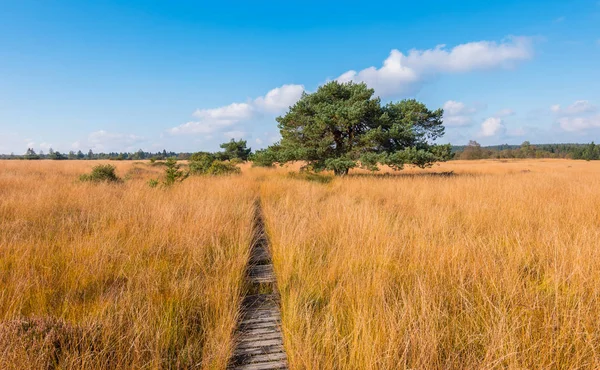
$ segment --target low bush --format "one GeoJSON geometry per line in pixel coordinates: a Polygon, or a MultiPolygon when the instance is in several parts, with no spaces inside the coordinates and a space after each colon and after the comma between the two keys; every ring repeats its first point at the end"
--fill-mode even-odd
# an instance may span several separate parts
{"type": "Polygon", "coordinates": [[[223,161],[215,160],[208,169],[206,174],[211,175],[224,175],[237,174],[241,173],[241,169],[233,163],[227,161],[223,161]]]}
{"type": "Polygon", "coordinates": [[[230,161],[218,160],[214,154],[210,153],[199,152],[194,154],[190,157],[190,161],[189,166],[190,170],[190,174],[197,175],[221,175],[238,174],[242,172],[237,165],[241,161],[235,159],[230,161]]]}
{"type": "Polygon", "coordinates": [[[82,174],[79,179],[83,182],[107,182],[112,183],[121,182],[122,180],[116,175],[115,170],[116,170],[115,166],[108,164],[103,165],[98,165],[93,167],[91,174],[82,174]]]}

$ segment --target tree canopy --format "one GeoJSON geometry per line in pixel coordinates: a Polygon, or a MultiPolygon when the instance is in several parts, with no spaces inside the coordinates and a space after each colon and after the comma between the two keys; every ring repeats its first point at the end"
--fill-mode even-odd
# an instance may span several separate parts
{"type": "Polygon", "coordinates": [[[247,141],[243,140],[236,141],[233,137],[229,142],[223,143],[219,145],[224,151],[218,154],[220,159],[225,160],[239,159],[243,161],[247,161],[249,156],[251,152],[251,148],[247,148],[247,141]]]}
{"type": "Polygon", "coordinates": [[[268,148],[267,152],[261,153],[262,158],[269,157],[279,162],[298,161],[306,161],[308,167],[316,171],[333,170],[336,175],[346,175],[351,168],[358,166],[374,171],[378,170],[378,164],[385,164],[397,170],[401,170],[406,163],[425,168],[437,161],[443,161],[450,158],[450,145],[434,145],[435,140],[445,134],[442,122],[443,109],[431,111],[424,104],[412,99],[383,105],[378,97],[374,97],[374,90],[369,88],[363,83],[341,83],[333,81],[321,86],[316,92],[310,94],[304,93],[300,100],[283,116],[277,118],[282,138],[280,142],[268,148]]]}

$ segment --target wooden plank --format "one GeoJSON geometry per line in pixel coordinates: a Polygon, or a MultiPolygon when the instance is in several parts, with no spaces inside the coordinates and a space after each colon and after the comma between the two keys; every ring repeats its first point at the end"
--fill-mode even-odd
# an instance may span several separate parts
{"type": "Polygon", "coordinates": [[[250,260],[250,264],[256,265],[261,263],[270,262],[271,258],[269,251],[264,247],[260,246],[254,248],[251,255],[250,260]]]}
{"type": "Polygon", "coordinates": [[[258,363],[253,363],[241,365],[236,366],[236,369],[243,370],[264,370],[283,369],[287,369],[287,361],[274,361],[258,363]]]}
{"type": "Polygon", "coordinates": [[[279,321],[277,317],[263,317],[261,318],[247,318],[243,319],[240,323],[240,326],[249,326],[255,324],[273,324],[278,325],[279,321]]]}
{"type": "Polygon", "coordinates": [[[278,331],[274,331],[276,332],[262,333],[251,335],[243,335],[239,337],[238,342],[240,344],[253,341],[257,342],[276,339],[282,340],[282,336],[280,332],[278,331]]]}
{"type": "Polygon", "coordinates": [[[267,276],[256,277],[256,276],[250,278],[251,283],[256,284],[264,284],[275,283],[276,281],[276,279],[274,275],[269,275],[267,276]]]}
{"type": "Polygon", "coordinates": [[[277,310],[273,309],[271,310],[263,310],[250,312],[246,312],[244,315],[244,319],[250,319],[267,318],[280,319],[280,315],[277,310]]]}
{"type": "Polygon", "coordinates": [[[257,347],[237,348],[234,352],[234,357],[241,356],[252,356],[268,354],[273,353],[284,353],[284,349],[283,345],[279,344],[280,345],[274,345],[261,347],[257,347]]]}
{"type": "Polygon", "coordinates": [[[271,264],[266,264],[264,265],[251,265],[248,270],[248,274],[251,276],[272,275],[274,274],[273,265],[271,264]]]}
{"type": "Polygon", "coordinates": [[[280,330],[278,326],[272,326],[268,327],[254,328],[244,330],[240,332],[242,333],[240,337],[247,337],[262,334],[276,333],[280,333],[280,330]]]}
{"type": "Polygon", "coordinates": [[[264,347],[281,344],[282,342],[281,338],[276,338],[278,339],[273,339],[259,340],[243,342],[238,343],[238,348],[255,348],[264,347]]]}
{"type": "Polygon", "coordinates": [[[258,363],[262,362],[279,361],[288,359],[284,352],[276,352],[274,353],[261,354],[247,355],[241,355],[234,358],[234,363],[241,364],[258,363]]]}
{"type": "Polygon", "coordinates": [[[238,330],[241,334],[242,333],[253,330],[259,330],[263,329],[270,330],[280,330],[280,325],[277,323],[259,323],[250,326],[246,325],[240,325],[238,330]]]}

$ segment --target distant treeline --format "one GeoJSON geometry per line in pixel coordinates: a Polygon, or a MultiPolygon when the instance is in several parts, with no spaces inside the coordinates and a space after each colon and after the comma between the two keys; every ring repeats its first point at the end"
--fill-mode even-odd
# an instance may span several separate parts
{"type": "Polygon", "coordinates": [[[600,160],[600,146],[593,143],[587,144],[539,144],[533,145],[526,141],[519,145],[509,145],[507,144],[483,147],[475,141],[470,141],[468,145],[464,146],[453,146],[452,148],[454,155],[453,159],[467,160],[484,159],[499,159],[522,158],[561,158],[591,160],[600,160]]]}
{"type": "Polygon", "coordinates": [[[141,149],[135,152],[122,152],[94,153],[91,149],[86,153],[79,151],[71,151],[67,153],[61,153],[50,148],[46,154],[43,151],[37,152],[32,148],[28,148],[25,154],[21,155],[9,154],[11,155],[0,154],[0,159],[33,160],[47,159],[56,160],[149,160],[153,161],[158,160],[165,160],[169,158],[180,160],[186,160],[193,159],[192,156],[206,155],[220,161],[238,159],[244,161],[248,160],[252,149],[247,147],[247,141],[230,139],[230,141],[219,145],[223,150],[215,153],[203,152],[187,153],[189,152],[176,152],[163,150],[158,152],[146,152],[141,149]]]}
{"type": "Polygon", "coordinates": [[[32,148],[28,148],[25,154],[21,155],[9,154],[11,155],[0,154],[0,159],[15,159],[36,160],[41,159],[64,160],[142,160],[146,159],[163,160],[169,158],[176,158],[182,160],[188,159],[194,153],[179,153],[165,150],[155,153],[139,150],[135,152],[121,152],[99,153],[95,153],[91,150],[84,154],[81,150],[76,152],[72,151],[68,153],[63,153],[50,149],[47,153],[34,151],[32,148]]]}
{"type": "MultiPolygon", "coordinates": [[[[600,160],[600,146],[593,142],[589,144],[539,144],[533,145],[526,141],[519,145],[512,145],[506,144],[490,146],[482,146],[475,141],[470,141],[468,145],[460,146],[452,146],[453,159],[458,160],[529,158],[561,158],[591,160],[600,160]]],[[[64,154],[51,149],[46,153],[41,152],[37,153],[30,147],[23,155],[7,154],[0,154],[0,159],[16,159],[35,160],[39,159],[68,160],[161,160],[169,158],[175,158],[179,160],[188,160],[194,154],[186,152],[161,151],[157,152],[146,152],[141,149],[135,152],[123,152],[95,153],[91,150],[84,154],[81,150],[76,152],[72,151],[64,154]]],[[[250,149],[246,147],[246,141],[241,140],[237,142],[233,140],[231,142],[222,144],[222,148],[232,151],[246,151],[245,157],[251,156],[250,149]]]]}

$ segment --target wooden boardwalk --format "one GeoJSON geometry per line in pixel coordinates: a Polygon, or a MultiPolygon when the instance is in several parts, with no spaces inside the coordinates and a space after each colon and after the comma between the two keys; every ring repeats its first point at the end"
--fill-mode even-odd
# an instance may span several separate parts
{"type": "Polygon", "coordinates": [[[227,369],[251,370],[288,369],[287,358],[283,344],[283,338],[281,332],[281,321],[279,303],[279,298],[276,287],[276,281],[266,235],[264,229],[264,223],[259,203],[257,203],[255,219],[255,235],[249,263],[247,270],[247,276],[250,292],[244,299],[242,305],[242,315],[236,331],[236,344],[234,352],[227,369]]]}

